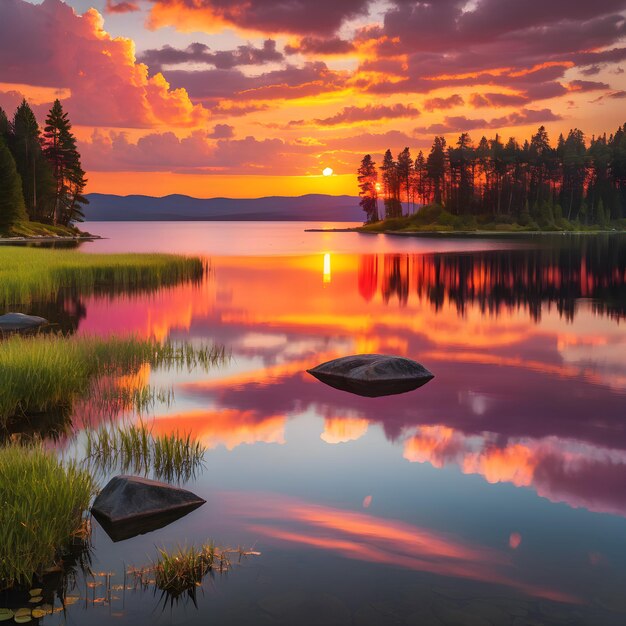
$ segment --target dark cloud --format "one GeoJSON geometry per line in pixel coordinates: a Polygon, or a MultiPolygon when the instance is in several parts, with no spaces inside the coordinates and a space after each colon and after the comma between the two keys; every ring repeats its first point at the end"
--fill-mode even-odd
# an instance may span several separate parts
{"type": "Polygon", "coordinates": [[[424,108],[428,111],[443,110],[452,108],[456,106],[461,106],[465,103],[463,99],[459,94],[455,94],[444,98],[440,97],[427,99],[424,104],[424,108]]]}
{"type": "Polygon", "coordinates": [[[347,54],[355,50],[354,43],[343,39],[337,36],[326,38],[308,36],[301,39],[296,43],[285,46],[285,54],[294,54],[299,53],[307,55],[336,55],[347,54]]]}
{"type": "Polygon", "coordinates": [[[597,3],[572,3],[567,0],[519,2],[515,0],[483,0],[468,12],[466,2],[459,0],[442,0],[438,2],[418,2],[403,0],[393,0],[381,26],[369,26],[356,33],[357,45],[370,53],[361,66],[362,72],[380,72],[380,77],[369,77],[363,88],[372,93],[427,93],[441,87],[488,85],[514,88],[525,102],[556,97],[567,94],[567,87],[560,83],[569,69],[576,67],[582,71],[589,67],[589,76],[604,65],[626,59],[626,48],[617,46],[626,36],[626,0],[601,0],[597,3]],[[393,78],[384,75],[392,73],[393,78]]]}
{"type": "Polygon", "coordinates": [[[234,137],[234,126],[227,124],[216,124],[212,132],[208,134],[208,138],[219,139],[228,139],[234,137]]]}
{"type": "Polygon", "coordinates": [[[608,89],[609,85],[606,83],[597,81],[581,80],[574,80],[569,83],[570,90],[575,91],[584,92],[600,90],[608,89]]]}
{"type": "Polygon", "coordinates": [[[235,98],[240,104],[242,100],[263,100],[288,99],[315,95],[343,88],[348,74],[332,71],[322,62],[309,62],[299,67],[288,65],[284,68],[263,73],[257,76],[247,76],[238,69],[184,70],[171,70],[166,73],[167,78],[172,86],[185,88],[192,98],[203,101],[235,98]]]}
{"type": "Polygon", "coordinates": [[[370,0],[317,0],[313,3],[309,0],[151,0],[153,4],[151,15],[152,26],[183,26],[195,22],[200,31],[204,23],[208,28],[216,24],[230,25],[240,29],[269,33],[313,34],[321,36],[334,34],[345,20],[366,14],[370,0]]]}
{"type": "Polygon", "coordinates": [[[536,110],[522,109],[507,115],[489,120],[481,119],[469,118],[465,116],[445,116],[443,123],[436,123],[429,126],[416,128],[415,133],[423,135],[444,134],[455,132],[466,132],[477,129],[497,129],[505,127],[526,125],[561,120],[561,116],[552,112],[548,109],[536,110]]]}
{"type": "Polygon", "coordinates": [[[105,11],[107,13],[115,13],[120,14],[134,12],[141,10],[136,2],[126,1],[122,1],[116,2],[113,0],[106,0],[105,11]]]}
{"type": "Polygon", "coordinates": [[[148,64],[151,71],[161,71],[162,66],[190,63],[213,65],[216,69],[230,69],[238,66],[255,65],[260,65],[272,62],[279,62],[284,60],[283,54],[276,49],[276,42],[271,39],[266,39],[261,49],[249,44],[239,46],[236,50],[218,51],[212,51],[207,45],[200,43],[193,43],[183,50],[166,45],[159,49],[150,49],[141,54],[139,61],[148,64]]]}
{"type": "Polygon", "coordinates": [[[469,102],[471,106],[475,108],[488,107],[493,108],[524,105],[528,102],[528,97],[520,95],[500,93],[474,93],[470,95],[469,102]]]}
{"type": "Polygon", "coordinates": [[[361,107],[355,106],[344,107],[341,111],[334,115],[326,118],[318,118],[309,122],[301,120],[291,121],[290,125],[295,126],[306,125],[310,124],[320,126],[332,126],[362,122],[368,122],[388,119],[409,118],[413,118],[420,115],[420,111],[412,105],[406,105],[398,103],[393,105],[369,105],[361,107]]]}

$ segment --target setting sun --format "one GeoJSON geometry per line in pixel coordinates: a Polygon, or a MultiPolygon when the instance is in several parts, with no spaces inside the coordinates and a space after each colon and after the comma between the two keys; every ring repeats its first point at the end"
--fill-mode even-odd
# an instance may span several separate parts
{"type": "Polygon", "coordinates": [[[332,175],[333,173],[333,169],[329,167],[327,167],[322,171],[323,175],[327,177],[332,175]]]}

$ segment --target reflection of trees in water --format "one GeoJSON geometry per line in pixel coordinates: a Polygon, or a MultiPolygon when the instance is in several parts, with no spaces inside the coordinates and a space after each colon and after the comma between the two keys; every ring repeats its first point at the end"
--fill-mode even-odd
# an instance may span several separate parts
{"type": "Polygon", "coordinates": [[[531,249],[419,255],[387,254],[379,258],[375,255],[365,255],[360,258],[358,279],[359,291],[368,302],[378,290],[386,304],[395,297],[401,305],[406,305],[411,297],[428,300],[438,311],[446,301],[454,304],[460,314],[464,314],[469,305],[477,305],[482,312],[498,315],[503,309],[510,310],[527,309],[532,319],[539,321],[543,305],[555,305],[560,314],[570,320],[574,318],[577,299],[590,298],[594,312],[620,319],[626,316],[626,241],[622,238],[608,239],[590,235],[575,245],[561,245],[531,249]]]}

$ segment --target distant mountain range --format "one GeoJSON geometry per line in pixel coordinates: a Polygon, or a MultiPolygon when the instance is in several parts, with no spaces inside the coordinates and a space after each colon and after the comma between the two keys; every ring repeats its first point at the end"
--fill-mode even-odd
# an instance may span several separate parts
{"type": "Polygon", "coordinates": [[[90,202],[84,209],[87,221],[260,221],[363,221],[365,215],[359,205],[359,198],[345,195],[339,196],[312,194],[295,197],[275,196],[252,199],[215,198],[203,199],[178,194],[161,197],[138,195],[121,196],[115,195],[94,193],[86,195],[90,202]]]}

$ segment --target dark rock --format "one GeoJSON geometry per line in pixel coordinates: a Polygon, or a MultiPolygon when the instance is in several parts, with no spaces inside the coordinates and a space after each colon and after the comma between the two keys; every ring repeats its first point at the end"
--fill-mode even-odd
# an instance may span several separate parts
{"type": "Polygon", "coordinates": [[[94,516],[114,541],[119,541],[163,527],[204,504],[205,500],[186,490],[164,483],[134,476],[118,476],[111,479],[96,499],[91,509],[94,516]]]}
{"type": "Polygon", "coordinates": [[[32,316],[21,313],[9,313],[0,316],[0,331],[10,332],[28,330],[33,330],[48,323],[47,319],[37,316],[32,316]]]}
{"type": "Polygon", "coordinates": [[[375,397],[403,393],[416,389],[430,381],[435,376],[420,364],[407,358],[375,354],[365,354],[343,357],[327,362],[306,371],[321,381],[335,388],[363,396],[375,397]]]}

